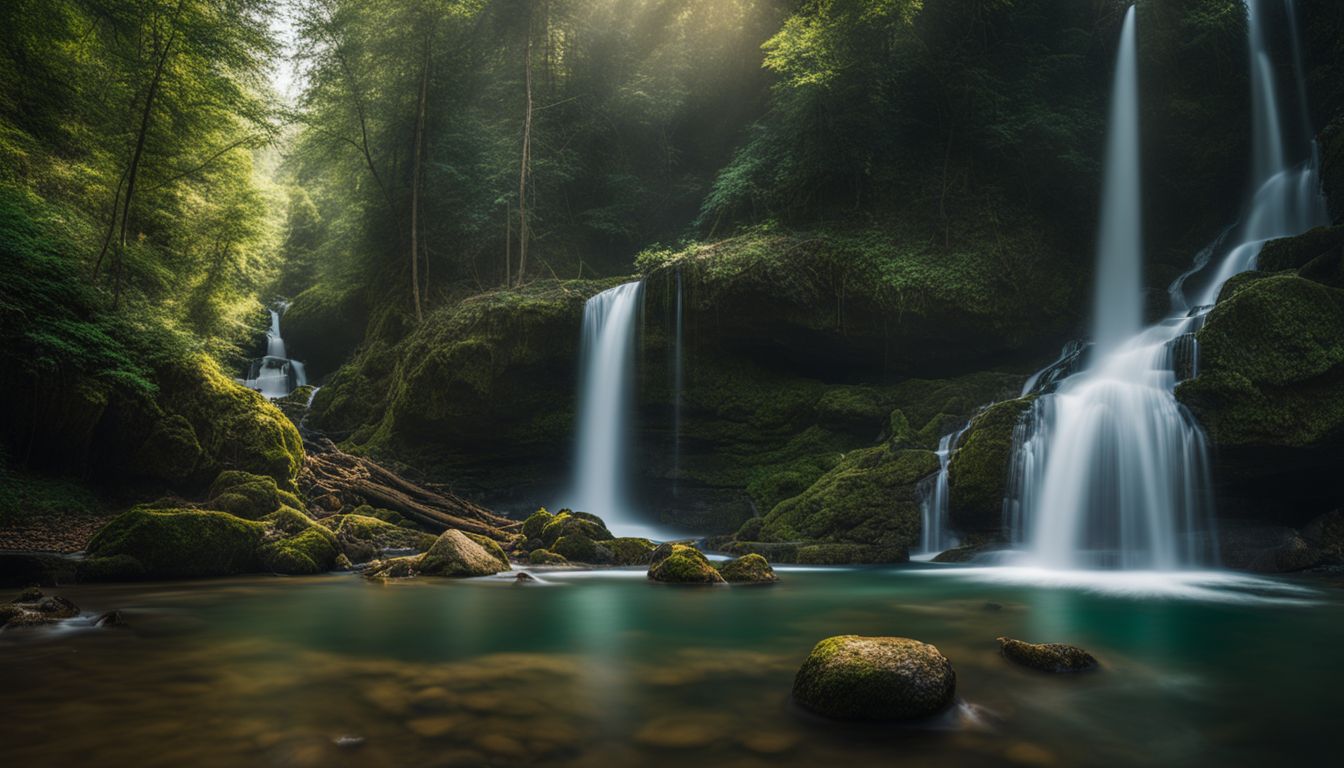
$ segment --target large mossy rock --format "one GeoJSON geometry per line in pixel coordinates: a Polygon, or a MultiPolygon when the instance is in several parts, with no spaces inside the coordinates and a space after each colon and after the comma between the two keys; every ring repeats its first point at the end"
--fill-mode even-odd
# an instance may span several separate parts
{"type": "Polygon", "coordinates": [[[948,470],[948,511],[951,524],[960,533],[993,537],[1002,533],[1002,511],[1012,454],[1013,433],[1027,409],[1031,407],[1033,398],[1021,398],[991,405],[975,417],[950,458],[948,470]]]}
{"type": "Polygon", "coordinates": [[[209,483],[223,471],[236,470],[270,477],[283,488],[292,489],[303,460],[303,444],[294,424],[268,400],[227,377],[213,360],[203,355],[163,364],[155,378],[159,393],[152,403],[125,403],[114,405],[99,427],[109,449],[108,465],[131,477],[153,479],[181,492],[193,492],[209,483]]]}
{"type": "Polygon", "coordinates": [[[137,508],[118,516],[94,536],[86,550],[91,561],[109,558],[124,558],[121,562],[129,567],[132,561],[137,564],[139,573],[148,578],[191,578],[225,576],[261,571],[259,551],[267,537],[268,527],[265,523],[246,520],[224,512],[181,509],[175,510],[152,510],[137,508]]]}
{"type": "Polygon", "coordinates": [[[1218,485],[1220,511],[1295,526],[1336,506],[1344,494],[1344,475],[1337,470],[1344,462],[1344,291],[1288,272],[1272,275],[1249,273],[1229,282],[1199,333],[1200,363],[1199,376],[1178,386],[1177,397],[1198,417],[1215,449],[1215,479],[1218,485]]]}
{"type": "Polygon", "coordinates": [[[259,520],[247,520],[225,512],[191,509],[153,509],[139,506],[115,518],[94,536],[87,550],[88,558],[79,564],[78,577],[85,581],[108,581],[214,577],[264,572],[292,575],[325,573],[335,565],[339,552],[334,534],[294,508],[282,507],[259,520]]]}
{"type": "Polygon", "coordinates": [[[953,702],[957,678],[951,664],[934,646],[907,638],[845,635],[829,638],[818,643],[796,675],[793,690],[794,702],[819,715],[837,720],[866,721],[902,720],[930,716],[945,710],[953,702]]]}
{"type": "Polygon", "coordinates": [[[660,545],[651,555],[651,565],[647,574],[648,579],[665,583],[684,584],[719,584],[724,582],[723,578],[702,552],[690,545],[673,543],[660,545]]]}
{"type": "Polygon", "coordinates": [[[721,576],[729,583],[764,584],[777,582],[778,578],[768,561],[761,555],[754,553],[735,558],[718,567],[721,576]]]}
{"type": "Polygon", "coordinates": [[[772,560],[817,563],[904,562],[909,548],[919,540],[920,530],[917,483],[938,469],[938,459],[932,451],[881,446],[849,452],[839,463],[800,494],[777,504],[760,522],[756,540],[765,543],[792,543],[794,549],[774,551],[772,560]]]}
{"type": "Polygon", "coordinates": [[[206,504],[211,509],[222,511],[247,519],[256,520],[272,513],[283,506],[296,510],[302,510],[305,505],[295,494],[279,488],[274,478],[264,475],[257,475],[236,470],[228,470],[220,473],[210,487],[206,504]]]}
{"type": "Polygon", "coordinates": [[[415,563],[415,571],[418,575],[450,577],[470,577],[491,575],[512,569],[502,551],[494,552],[466,533],[456,530],[448,530],[439,536],[433,545],[415,563]]]}

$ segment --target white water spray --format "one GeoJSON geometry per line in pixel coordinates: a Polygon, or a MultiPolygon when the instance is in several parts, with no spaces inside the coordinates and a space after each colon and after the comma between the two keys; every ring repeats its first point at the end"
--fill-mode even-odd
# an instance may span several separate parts
{"type": "Polygon", "coordinates": [[[959,430],[941,437],[936,453],[939,463],[939,472],[924,480],[919,488],[921,516],[921,538],[919,555],[935,555],[945,550],[958,546],[959,541],[952,533],[948,524],[949,475],[948,470],[951,454],[962,436],[969,427],[969,423],[959,430]]]}
{"type": "Polygon", "coordinates": [[[581,370],[576,463],[572,508],[601,516],[612,531],[624,535],[641,535],[644,527],[631,517],[626,490],[630,449],[630,412],[633,402],[636,326],[642,299],[642,282],[630,282],[600,293],[586,301],[582,323],[581,370]]]}
{"type": "MultiPolygon", "coordinates": [[[[1251,267],[1266,240],[1300,233],[1327,220],[1311,148],[1298,148],[1307,161],[1299,167],[1289,167],[1277,86],[1265,38],[1259,0],[1248,0],[1253,121],[1252,181],[1254,191],[1228,248],[1216,247],[1201,255],[1195,269],[1213,269],[1202,290],[1186,296],[1186,274],[1172,286],[1174,313],[1157,324],[1116,342],[1113,333],[1128,315],[1108,305],[1103,274],[1121,270],[1106,247],[1107,220],[1123,214],[1104,210],[1099,268],[1096,344],[1088,367],[1060,381],[1055,390],[1042,395],[1018,432],[1005,514],[1036,565],[1057,569],[1099,567],[1166,570],[1191,567],[1208,560],[1212,521],[1207,454],[1203,432],[1174,396],[1179,361],[1188,376],[1195,366],[1193,336],[1227,278],[1251,267]]],[[[1117,150],[1115,139],[1129,132],[1112,124],[1112,146],[1108,154],[1106,206],[1122,204],[1110,192],[1116,162],[1138,166],[1137,145],[1117,150]]],[[[1117,67],[1117,101],[1126,100],[1120,68],[1132,61],[1134,9],[1127,15],[1117,67]]],[[[1118,115],[1113,109],[1112,120],[1136,120],[1137,111],[1118,115]]],[[[1115,297],[1128,307],[1129,295],[1115,297]]]]}

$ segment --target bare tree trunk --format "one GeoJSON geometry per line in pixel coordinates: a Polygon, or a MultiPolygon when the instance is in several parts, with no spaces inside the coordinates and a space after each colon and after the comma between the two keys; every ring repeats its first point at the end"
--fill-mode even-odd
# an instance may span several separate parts
{"type": "Polygon", "coordinates": [[[533,105],[532,91],[532,5],[529,1],[529,10],[527,24],[527,38],[525,50],[525,78],[526,106],[520,167],[519,188],[520,253],[517,285],[521,286],[525,281],[529,232],[527,218],[527,180],[530,168],[530,148],[533,105]]]}
{"type": "MultiPolygon", "coordinates": [[[[131,158],[123,175],[126,183],[126,191],[122,204],[119,233],[113,255],[113,267],[115,275],[114,304],[119,303],[121,289],[124,253],[127,237],[129,215],[154,105],[167,61],[178,33],[177,22],[185,2],[180,0],[170,21],[172,28],[168,38],[158,56],[142,109],[136,141],[131,158]]],[[[95,267],[95,276],[103,259],[107,246],[106,241],[95,267]]],[[[109,226],[109,236],[117,221],[114,201],[113,219],[109,226]]],[[[117,190],[120,194],[121,187],[120,182],[117,190]]]]}
{"type": "Polygon", "coordinates": [[[411,197],[410,224],[410,254],[412,281],[412,290],[417,322],[423,320],[419,278],[419,257],[417,236],[423,140],[428,84],[430,53],[430,38],[426,34],[425,43],[425,53],[420,85],[415,134],[411,197]]]}
{"type": "Polygon", "coordinates": [[[506,202],[506,243],[504,264],[505,268],[505,279],[504,283],[505,287],[511,286],[512,230],[511,223],[512,211],[510,206],[506,202]]]}

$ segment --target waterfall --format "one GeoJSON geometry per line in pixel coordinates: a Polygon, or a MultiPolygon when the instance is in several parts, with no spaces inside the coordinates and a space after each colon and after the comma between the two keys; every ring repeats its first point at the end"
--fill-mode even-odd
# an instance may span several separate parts
{"type": "Polygon", "coordinates": [[[586,301],[581,334],[581,361],[575,477],[570,507],[601,516],[612,531],[629,535],[642,526],[631,518],[626,495],[627,461],[630,453],[629,424],[633,399],[636,329],[642,298],[642,282],[630,282],[602,292],[586,301]]]}
{"type": "Polygon", "coordinates": [[[676,292],[675,301],[673,361],[673,444],[672,491],[674,499],[679,496],[680,465],[680,445],[682,414],[682,400],[684,384],[683,331],[684,326],[683,303],[683,286],[681,270],[678,266],[675,275],[676,292]]]}
{"type": "Polygon", "coordinates": [[[269,311],[271,321],[267,333],[267,351],[265,356],[251,362],[248,374],[242,381],[245,386],[259,392],[269,399],[285,397],[299,387],[307,384],[306,372],[303,363],[287,358],[285,344],[280,329],[281,317],[290,304],[282,301],[275,304],[269,311]]]}
{"type": "Polygon", "coordinates": [[[1141,327],[1143,302],[1141,280],[1142,259],[1140,195],[1138,99],[1135,7],[1131,6],[1125,17],[1113,81],[1100,227],[1097,250],[1098,260],[1095,281],[1094,354],[1103,354],[1133,336],[1141,327]]]}
{"type": "MultiPolygon", "coordinates": [[[[1261,0],[1247,0],[1253,116],[1252,191],[1240,223],[1199,256],[1192,271],[1171,286],[1173,313],[1158,323],[1119,341],[1108,338],[1123,316],[1102,297],[1102,275],[1118,269],[1106,245],[1108,223],[1117,211],[1103,210],[1095,345],[1087,366],[1063,378],[1037,377],[1049,381],[1016,433],[1005,513],[1014,540],[1023,544],[1037,565],[1054,568],[1113,567],[1132,569],[1175,569],[1207,562],[1212,524],[1207,449],[1201,428],[1173,396],[1179,375],[1192,376],[1198,360],[1193,337],[1228,277],[1252,267],[1266,240],[1297,234],[1327,221],[1312,146],[1286,147],[1279,93],[1264,30],[1261,0]],[[1187,294],[1186,283],[1208,273],[1202,288],[1187,294]],[[1288,165],[1291,150],[1307,160],[1298,167],[1288,165]]],[[[1112,124],[1105,206],[1128,204],[1127,195],[1112,197],[1116,137],[1129,132],[1112,124]]],[[[1127,14],[1117,68],[1132,60],[1134,9],[1127,14]]],[[[1117,70],[1117,102],[1129,98],[1120,92],[1123,75],[1117,70]]],[[[1113,110],[1112,121],[1136,119],[1113,110]]]]}
{"type": "Polygon", "coordinates": [[[930,556],[957,546],[959,542],[951,533],[948,523],[948,469],[951,454],[970,425],[969,422],[960,429],[941,437],[936,454],[940,467],[936,474],[922,482],[919,488],[921,519],[921,538],[919,554],[930,556]]]}

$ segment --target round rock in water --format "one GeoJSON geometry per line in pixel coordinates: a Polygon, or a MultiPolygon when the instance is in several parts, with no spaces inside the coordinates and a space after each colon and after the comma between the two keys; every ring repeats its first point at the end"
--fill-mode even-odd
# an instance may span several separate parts
{"type": "Polygon", "coordinates": [[[1033,644],[1005,637],[996,638],[1000,644],[1003,656],[1018,664],[1041,671],[1055,673],[1073,673],[1096,669],[1099,665],[1096,659],[1087,651],[1070,645],[1054,643],[1040,644],[1033,644]]]}
{"type": "Polygon", "coordinates": [[[954,700],[956,676],[951,663],[932,645],[908,638],[845,635],[827,638],[816,645],[796,676],[793,689],[794,700],[808,711],[833,719],[857,721],[903,720],[933,715],[947,708],[954,700]]]}

